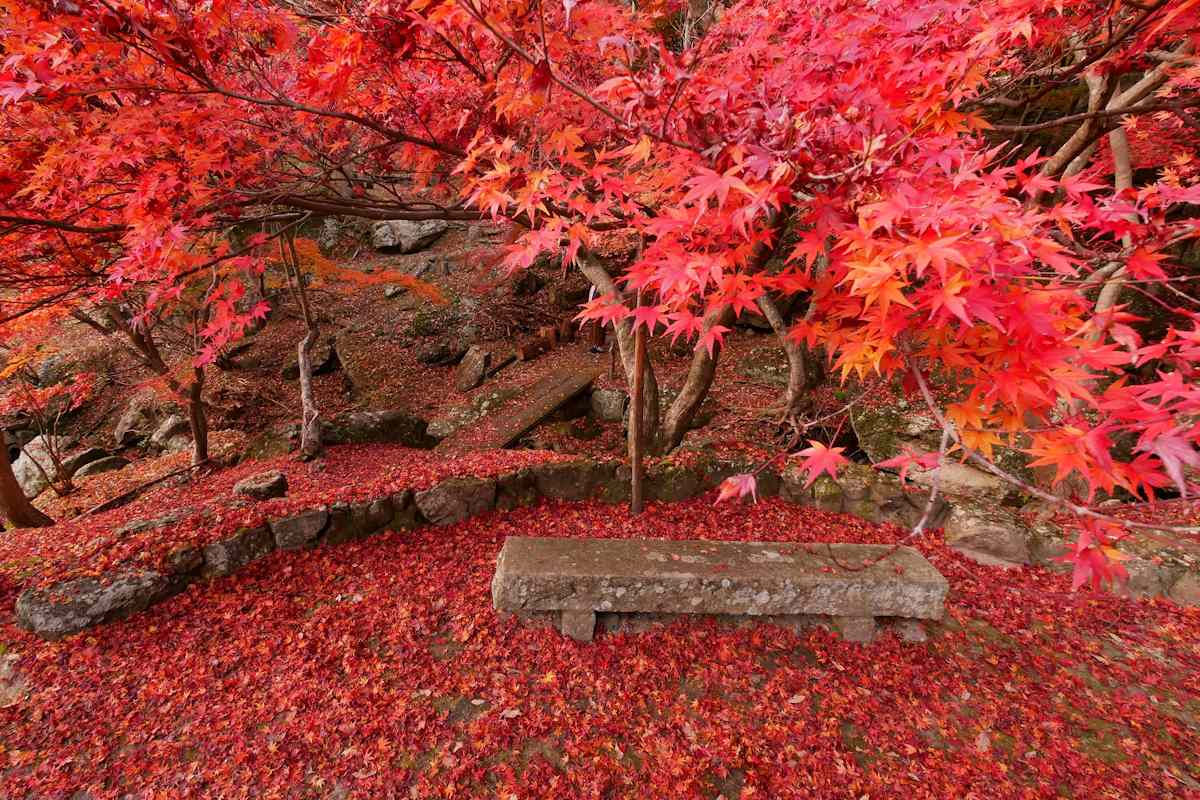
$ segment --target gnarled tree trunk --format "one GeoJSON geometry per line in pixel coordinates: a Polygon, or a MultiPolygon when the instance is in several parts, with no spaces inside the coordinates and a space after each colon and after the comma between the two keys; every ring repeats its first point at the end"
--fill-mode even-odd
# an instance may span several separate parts
{"type": "Polygon", "coordinates": [[[300,455],[303,460],[310,460],[319,456],[323,450],[323,445],[319,411],[314,394],[312,379],[312,351],[319,336],[319,326],[309,302],[298,254],[296,250],[293,237],[289,236],[287,240],[288,250],[284,262],[289,282],[301,311],[306,327],[306,334],[298,345],[297,354],[302,413],[300,455]]]}
{"type": "Polygon", "coordinates": [[[0,482],[0,511],[9,525],[16,528],[44,527],[53,525],[55,521],[33,506],[25,495],[13,472],[6,446],[0,446],[0,482]]]}
{"type": "MultiPolygon", "coordinates": [[[[135,356],[144,366],[163,378],[175,395],[186,399],[188,406],[189,427],[193,440],[192,464],[197,465],[209,461],[207,410],[203,397],[205,374],[203,367],[192,367],[193,380],[185,386],[173,376],[149,330],[141,331],[136,328],[126,314],[116,307],[111,306],[106,310],[114,327],[125,335],[135,356]]],[[[198,320],[194,327],[201,327],[198,320]]]]}
{"type": "MultiPolygon", "coordinates": [[[[655,444],[655,452],[663,453],[668,452],[679,445],[690,428],[700,407],[706,398],[714,377],[720,352],[720,345],[714,345],[711,357],[705,347],[698,347],[694,352],[688,374],[679,394],[668,409],[655,444]]],[[[734,319],[733,307],[727,304],[709,312],[704,319],[704,332],[716,325],[730,326],[734,319]]]]}
{"type": "MultiPolygon", "coordinates": [[[[650,358],[646,357],[643,374],[643,432],[647,452],[660,454],[668,452],[679,446],[693,422],[711,387],[718,363],[720,347],[714,346],[711,357],[704,346],[696,349],[684,384],[659,424],[659,390],[650,358]]],[[[581,252],[579,260],[582,272],[601,293],[620,296],[615,283],[602,264],[587,252],[581,252]]],[[[635,372],[635,346],[631,323],[624,319],[615,326],[616,339],[627,381],[631,385],[635,372]]],[[[702,330],[705,334],[715,325],[731,326],[735,316],[732,305],[726,304],[711,310],[705,316],[702,330]]],[[[774,245],[759,245],[749,269],[762,269],[774,251],[774,245]]],[[[771,226],[777,234],[786,216],[780,213],[772,216],[771,226]]]]}
{"type": "Polygon", "coordinates": [[[190,431],[193,437],[192,466],[206,463],[209,459],[208,438],[208,425],[204,402],[202,395],[205,378],[203,367],[193,367],[193,379],[188,387],[188,407],[190,431]]]}
{"type": "Polygon", "coordinates": [[[782,403],[782,414],[785,419],[798,413],[812,388],[817,384],[818,379],[805,346],[791,338],[786,322],[772,298],[765,294],[757,300],[758,307],[770,324],[784,350],[789,369],[787,382],[782,403]]]}

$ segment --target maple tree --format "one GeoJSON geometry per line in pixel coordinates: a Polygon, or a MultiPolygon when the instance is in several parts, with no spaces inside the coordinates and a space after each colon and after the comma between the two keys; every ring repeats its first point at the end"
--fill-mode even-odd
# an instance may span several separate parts
{"type": "MultiPolygon", "coordinates": [[[[582,316],[614,325],[624,371],[644,384],[643,429],[654,452],[680,444],[712,382],[724,337],[737,317],[758,308],[778,332],[791,368],[784,413],[802,434],[804,396],[825,363],[842,380],[874,374],[903,381],[946,429],[942,451],[907,456],[925,466],[960,457],[1014,482],[994,461],[997,448],[1016,448],[1056,471],[1048,486],[1020,485],[1050,500],[1056,485],[1073,511],[1098,526],[1097,492],[1151,498],[1164,489],[1189,492],[1189,471],[1200,465],[1200,393],[1195,380],[1200,331],[1184,252],[1197,240],[1200,4],[1193,0],[973,0],[703,4],[438,0],[144,2],[5,1],[0,94],[5,104],[0,214],[7,246],[0,258],[6,326],[28,314],[141,297],[128,329],[141,336],[148,321],[190,314],[194,336],[186,392],[202,410],[203,369],[265,313],[241,288],[264,270],[273,244],[311,212],[389,219],[504,220],[516,226],[503,264],[519,270],[549,252],[601,289],[582,316]],[[636,328],[695,342],[689,377],[661,417],[652,362],[635,359],[636,328]],[[607,263],[596,254],[614,237],[631,243],[625,264],[607,263]],[[271,225],[237,248],[226,234],[232,226],[271,225]],[[1132,302],[1154,307],[1166,322],[1149,326],[1132,302]],[[777,301],[799,298],[801,311],[785,318],[777,301]],[[953,388],[947,401],[930,390],[933,382],[953,388]]],[[[803,451],[812,474],[837,469],[837,450],[816,442],[803,451]]],[[[1106,565],[1098,548],[1083,544],[1074,562],[1106,565]]]]}
{"type": "Polygon", "coordinates": [[[8,363],[0,373],[0,378],[9,378],[9,389],[0,399],[0,417],[27,416],[32,422],[49,464],[44,464],[34,458],[32,462],[52,489],[60,496],[72,490],[71,476],[64,464],[65,454],[58,432],[63,417],[76,410],[95,394],[95,374],[87,372],[76,373],[68,380],[47,386],[41,386],[30,365],[37,354],[27,352],[10,355],[8,363]]]}

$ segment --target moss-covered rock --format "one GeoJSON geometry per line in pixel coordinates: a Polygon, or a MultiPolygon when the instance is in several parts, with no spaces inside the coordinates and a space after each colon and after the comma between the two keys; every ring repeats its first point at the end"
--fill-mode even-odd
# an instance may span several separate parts
{"type": "MultiPolygon", "coordinates": [[[[857,407],[851,410],[851,423],[861,449],[874,464],[899,456],[907,449],[920,453],[939,451],[942,434],[941,427],[932,416],[911,408],[906,400],[900,399],[896,403],[875,407],[857,407]]],[[[1014,491],[1012,484],[971,464],[948,460],[943,466],[935,470],[910,469],[908,475],[915,483],[931,487],[937,477],[942,492],[972,496],[988,496],[1000,500],[1014,491]]],[[[1035,477],[1028,465],[1031,458],[1026,454],[1010,447],[998,446],[993,449],[997,466],[1027,482],[1035,482],[1035,477]]]]}
{"type": "MultiPolygon", "coordinates": [[[[783,473],[780,494],[786,501],[809,506],[833,513],[848,513],[873,522],[888,522],[908,527],[915,525],[924,515],[929,496],[923,491],[908,488],[895,476],[865,465],[851,463],[844,466],[835,480],[825,474],[806,486],[807,473],[796,464],[789,465],[783,473]]],[[[937,526],[948,512],[945,500],[939,499],[931,511],[928,525],[937,526]]]]}

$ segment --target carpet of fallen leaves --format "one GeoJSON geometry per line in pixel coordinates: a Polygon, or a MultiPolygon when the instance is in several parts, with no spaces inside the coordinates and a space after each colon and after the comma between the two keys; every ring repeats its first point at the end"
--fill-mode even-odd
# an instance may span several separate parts
{"type": "MultiPolygon", "coordinates": [[[[15,586],[43,585],[67,578],[100,574],[116,566],[160,569],[170,551],[186,546],[199,547],[226,537],[242,528],[261,526],[265,521],[331,503],[371,499],[406,489],[425,489],[443,478],[470,475],[487,477],[552,460],[567,460],[566,456],[540,451],[504,450],[472,453],[452,458],[398,445],[374,444],[329,447],[321,460],[305,464],[288,455],[266,460],[247,461],[235,466],[180,475],[151,488],[133,502],[107,512],[65,520],[50,528],[20,529],[0,534],[0,588],[7,582],[15,586]],[[261,472],[278,470],[288,477],[287,497],[257,502],[232,493],[237,481],[261,472]],[[140,530],[128,530],[129,523],[156,521],[160,524],[140,530]]],[[[182,452],[110,474],[99,475],[84,484],[85,493],[93,481],[106,485],[101,498],[112,497],[145,480],[187,467],[188,454],[182,452]]]]}
{"type": "Polygon", "coordinates": [[[678,622],[639,634],[602,635],[590,646],[564,639],[552,630],[496,618],[488,589],[503,537],[518,534],[873,542],[895,540],[903,531],[768,500],[753,506],[715,505],[708,498],[657,506],[633,521],[609,505],[557,504],[482,516],[455,526],[381,535],[341,547],[273,554],[234,577],[200,584],[138,616],[55,644],[40,642],[11,626],[12,591],[0,591],[1,638],[32,686],[30,695],[0,711],[0,783],[4,797],[65,797],[84,789],[90,797],[739,798],[883,798],[1200,797],[1200,610],[1103,594],[1069,593],[1067,576],[1031,568],[1000,572],[963,560],[932,534],[918,545],[952,583],[946,619],[927,644],[903,644],[889,634],[865,649],[818,629],[801,635],[772,626],[728,627],[704,620],[678,622]]]}

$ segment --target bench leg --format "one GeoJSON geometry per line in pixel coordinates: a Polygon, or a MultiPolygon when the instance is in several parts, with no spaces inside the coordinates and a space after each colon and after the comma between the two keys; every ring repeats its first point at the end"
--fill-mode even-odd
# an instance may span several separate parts
{"type": "Polygon", "coordinates": [[[874,617],[856,617],[840,616],[833,618],[832,622],[838,633],[847,641],[866,644],[873,641],[878,627],[874,617]]]}
{"type": "Polygon", "coordinates": [[[594,634],[596,619],[595,612],[590,610],[562,610],[560,614],[560,633],[582,642],[591,642],[594,634]]]}

